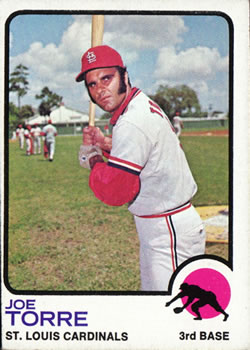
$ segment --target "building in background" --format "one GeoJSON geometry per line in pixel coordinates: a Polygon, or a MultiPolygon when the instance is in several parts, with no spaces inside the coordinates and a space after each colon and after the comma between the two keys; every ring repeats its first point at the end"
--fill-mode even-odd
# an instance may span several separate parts
{"type": "Polygon", "coordinates": [[[24,121],[26,124],[33,125],[37,124],[41,126],[47,124],[48,120],[51,119],[53,123],[57,127],[59,135],[66,134],[78,134],[82,132],[82,128],[88,124],[89,117],[87,113],[81,112],[65,106],[66,105],[62,104],[60,106],[52,110],[50,116],[42,116],[38,114],[24,121]]]}

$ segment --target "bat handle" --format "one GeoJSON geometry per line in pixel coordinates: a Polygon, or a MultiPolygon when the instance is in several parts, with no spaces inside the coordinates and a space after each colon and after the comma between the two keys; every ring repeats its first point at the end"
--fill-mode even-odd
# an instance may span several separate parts
{"type": "MultiPolygon", "coordinates": [[[[96,105],[91,101],[90,100],[89,109],[89,126],[95,126],[95,111],[96,105]]],[[[82,135],[82,140],[84,145],[84,135],[82,135]]]]}
{"type": "Polygon", "coordinates": [[[95,109],[96,105],[91,101],[90,100],[89,109],[89,126],[94,126],[95,124],[95,109]]]}

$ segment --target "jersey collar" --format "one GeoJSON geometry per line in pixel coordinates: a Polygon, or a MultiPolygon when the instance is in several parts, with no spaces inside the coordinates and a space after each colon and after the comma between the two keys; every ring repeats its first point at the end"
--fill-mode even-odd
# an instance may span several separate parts
{"type": "Polygon", "coordinates": [[[125,100],[119,107],[112,115],[112,117],[110,121],[110,124],[115,125],[118,119],[125,111],[127,107],[130,102],[140,91],[138,88],[134,87],[133,86],[130,93],[125,100]]]}

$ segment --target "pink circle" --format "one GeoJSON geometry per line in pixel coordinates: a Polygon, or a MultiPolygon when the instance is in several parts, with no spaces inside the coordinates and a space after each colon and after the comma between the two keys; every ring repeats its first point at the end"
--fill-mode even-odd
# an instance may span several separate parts
{"type": "MultiPolygon", "coordinates": [[[[215,295],[219,304],[224,311],[229,303],[231,295],[231,291],[230,286],[226,278],[222,274],[217,271],[213,269],[207,268],[202,268],[197,270],[196,270],[189,274],[186,278],[183,283],[186,283],[190,285],[195,285],[207,291],[213,292],[215,295]]],[[[222,314],[209,305],[203,305],[199,310],[202,318],[212,318],[222,314]]],[[[192,303],[185,309],[193,315],[198,316],[191,310],[191,305],[199,299],[194,299],[192,303]]],[[[184,296],[182,299],[183,306],[189,297],[184,296]]]]}

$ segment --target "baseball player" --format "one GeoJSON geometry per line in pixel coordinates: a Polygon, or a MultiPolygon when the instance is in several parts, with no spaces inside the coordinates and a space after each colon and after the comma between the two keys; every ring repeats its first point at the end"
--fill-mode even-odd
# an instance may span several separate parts
{"type": "Polygon", "coordinates": [[[22,125],[23,124],[19,124],[16,130],[16,136],[19,140],[19,145],[22,150],[24,147],[24,129],[22,125]]]}
{"type": "Polygon", "coordinates": [[[184,125],[180,116],[180,113],[178,112],[176,112],[176,114],[173,119],[173,125],[175,130],[178,137],[181,135],[182,127],[183,129],[184,125]]]}
{"type": "Polygon", "coordinates": [[[82,55],[82,62],[81,71],[76,78],[77,83],[84,80],[91,100],[105,111],[113,114],[110,122],[113,126],[112,138],[106,136],[96,127],[85,127],[84,132],[84,144],[80,147],[79,160],[82,167],[91,169],[89,184],[96,197],[108,205],[119,206],[128,203],[128,209],[133,214],[140,242],[140,261],[141,289],[145,291],[167,291],[169,280],[178,266],[188,258],[204,253],[205,241],[205,234],[202,220],[190,202],[197,191],[197,187],[174,129],[168,118],[158,105],[144,94],[140,89],[131,86],[126,68],[119,53],[107,45],[92,47],[82,55]],[[108,158],[108,162],[104,162],[102,155],[108,158]]]}
{"type": "Polygon", "coordinates": [[[24,130],[24,136],[26,143],[26,155],[29,156],[33,154],[33,142],[31,132],[31,126],[29,125],[27,125],[24,130]]]}
{"type": "Polygon", "coordinates": [[[183,311],[187,306],[193,303],[191,307],[192,310],[197,316],[193,319],[198,320],[202,320],[201,313],[200,315],[199,309],[205,305],[209,305],[213,308],[218,312],[223,313],[224,317],[223,321],[226,321],[229,316],[222,308],[219,304],[215,294],[211,291],[207,291],[203,289],[196,285],[190,285],[187,283],[182,283],[180,287],[181,292],[176,295],[173,299],[166,303],[166,307],[170,306],[174,302],[178,299],[187,296],[188,298],[185,304],[181,307],[176,307],[174,310],[175,313],[179,313],[183,311]]]}
{"type": "Polygon", "coordinates": [[[33,153],[36,154],[41,154],[41,128],[37,125],[39,124],[35,124],[31,131],[33,138],[33,149],[34,149],[33,153]]]}
{"type": "Polygon", "coordinates": [[[44,152],[45,158],[49,158],[49,161],[52,162],[54,158],[55,148],[55,138],[57,135],[57,130],[55,126],[53,125],[51,120],[49,120],[48,123],[43,129],[41,133],[42,136],[45,136],[44,145],[44,152]]]}

